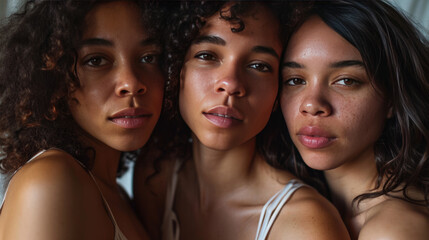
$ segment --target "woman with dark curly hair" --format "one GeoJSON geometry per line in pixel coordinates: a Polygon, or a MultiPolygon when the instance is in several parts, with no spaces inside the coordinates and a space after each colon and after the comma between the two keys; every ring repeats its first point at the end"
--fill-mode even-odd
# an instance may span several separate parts
{"type": "Polygon", "coordinates": [[[291,140],[295,145],[297,168],[304,169],[304,163],[313,169],[322,170],[329,186],[330,196],[343,218],[353,239],[427,239],[429,235],[429,49],[428,42],[406,18],[386,2],[378,0],[366,1],[337,0],[317,2],[301,16],[296,30],[290,39],[285,54],[282,71],[283,85],[281,105],[287,126],[284,132],[289,147],[291,140]]]}
{"type": "Polygon", "coordinates": [[[273,159],[267,150],[270,143],[267,141],[274,131],[266,126],[275,105],[279,83],[279,67],[283,43],[279,22],[280,15],[275,12],[274,7],[262,2],[192,2],[184,2],[172,20],[175,24],[168,31],[170,41],[167,45],[169,76],[172,87],[177,86],[178,104],[182,123],[175,137],[178,144],[178,152],[162,157],[169,158],[154,165],[147,161],[137,164],[134,182],[137,208],[151,237],[155,239],[313,239],[348,239],[348,234],[335,208],[315,190],[302,183],[281,165],[281,160],[273,159]]]}
{"type": "Polygon", "coordinates": [[[160,116],[163,99],[164,79],[158,59],[161,53],[158,32],[162,22],[158,21],[154,5],[137,1],[29,1],[22,12],[12,16],[0,30],[0,121],[1,171],[12,175],[1,209],[0,220],[0,239],[147,239],[147,234],[137,218],[125,193],[115,183],[122,152],[138,150],[146,143],[160,116]]]}

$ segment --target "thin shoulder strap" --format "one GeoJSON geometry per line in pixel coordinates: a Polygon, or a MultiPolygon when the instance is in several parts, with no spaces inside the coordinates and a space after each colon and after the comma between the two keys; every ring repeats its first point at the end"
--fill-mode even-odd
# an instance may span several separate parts
{"type": "Polygon", "coordinates": [[[166,200],[165,209],[162,227],[162,235],[164,240],[179,240],[180,236],[180,229],[178,219],[173,209],[174,202],[178,179],[178,174],[183,161],[178,159],[175,161],[174,170],[172,176],[171,183],[167,186],[166,200]]]}
{"type": "MultiPolygon", "coordinates": [[[[111,219],[114,225],[115,231],[115,236],[114,240],[127,240],[127,239],[119,228],[111,210],[95,178],[89,169],[83,164],[80,161],[76,160],[76,161],[90,176],[94,182],[100,194],[104,204],[109,216],[111,219]]],[[[14,172],[10,177],[10,181],[14,175],[26,164],[32,161],[42,154],[47,151],[48,150],[43,150],[42,150],[35,155],[22,166],[15,171],[14,172]]],[[[7,183],[7,187],[1,203],[0,210],[2,209],[6,196],[9,186],[7,183]]],[[[49,150],[53,150],[51,149],[58,150],[64,152],[66,152],[64,150],[56,148],[50,148],[49,150]]]]}
{"type": "Polygon", "coordinates": [[[290,198],[295,191],[301,187],[306,185],[296,179],[292,179],[294,180],[289,181],[287,185],[279,192],[274,195],[264,206],[261,212],[256,236],[255,235],[255,240],[265,240],[267,237],[271,228],[279,213],[283,207],[290,198]]]}
{"type": "Polygon", "coordinates": [[[9,188],[9,184],[14,175],[26,164],[32,161],[45,152],[47,151],[45,150],[41,150],[30,159],[23,165],[16,170],[9,176],[6,184],[6,188],[1,202],[0,208],[0,212],[1,212],[4,202],[6,198],[7,193],[9,188]]]}
{"type": "Polygon", "coordinates": [[[114,240],[127,240],[127,239],[120,229],[117,223],[109,205],[103,194],[99,185],[94,176],[83,164],[78,161],[81,166],[86,170],[93,180],[100,194],[103,201],[105,207],[107,211],[109,216],[111,219],[115,229],[115,235],[114,240]]]}

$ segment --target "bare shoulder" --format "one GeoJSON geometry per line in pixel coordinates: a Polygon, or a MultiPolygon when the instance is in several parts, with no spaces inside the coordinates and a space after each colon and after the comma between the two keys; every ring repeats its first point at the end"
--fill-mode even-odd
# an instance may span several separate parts
{"type": "Polygon", "coordinates": [[[317,240],[328,239],[332,240],[335,239],[341,240],[350,238],[345,226],[336,208],[326,199],[311,187],[305,186],[297,190],[283,208],[273,227],[273,235],[271,239],[319,239],[317,240]],[[274,231],[276,231],[275,235],[279,237],[274,236],[274,231]]]}
{"type": "Polygon", "coordinates": [[[0,217],[0,228],[3,239],[61,239],[65,236],[74,236],[78,237],[81,232],[80,226],[84,218],[83,207],[85,203],[83,196],[87,196],[84,187],[88,177],[85,171],[72,156],[64,152],[56,150],[49,150],[21,168],[10,181],[9,187],[0,217]]]}
{"type": "Polygon", "coordinates": [[[390,199],[382,202],[374,207],[368,212],[366,220],[359,234],[359,239],[363,240],[370,239],[382,239],[403,240],[412,239],[417,240],[422,239],[427,239],[429,235],[429,208],[427,207],[415,205],[399,199],[390,199]]]}
{"type": "Polygon", "coordinates": [[[134,204],[138,214],[150,236],[154,239],[160,239],[160,229],[163,219],[167,189],[171,181],[172,174],[174,169],[174,160],[164,159],[158,162],[154,162],[153,160],[144,159],[140,158],[136,163],[134,171],[133,186],[134,204]]]}

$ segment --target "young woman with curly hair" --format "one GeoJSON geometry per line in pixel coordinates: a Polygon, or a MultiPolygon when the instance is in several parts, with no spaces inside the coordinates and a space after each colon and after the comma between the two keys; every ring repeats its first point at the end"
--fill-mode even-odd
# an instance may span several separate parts
{"type": "Polygon", "coordinates": [[[304,169],[304,163],[311,168],[323,171],[330,189],[330,196],[343,218],[353,239],[427,239],[429,235],[429,49],[428,42],[406,18],[390,5],[380,0],[365,1],[337,0],[317,2],[300,16],[299,23],[286,48],[282,71],[283,85],[281,105],[287,126],[284,132],[286,145],[290,146],[290,139],[295,145],[295,161],[297,168],[304,169]]]}
{"type": "Polygon", "coordinates": [[[161,53],[158,32],[162,22],[152,15],[158,13],[151,4],[135,1],[29,1],[22,12],[11,16],[0,31],[0,120],[1,170],[11,176],[0,214],[0,239],[147,239],[147,234],[137,218],[125,193],[116,182],[122,152],[138,150],[148,141],[160,115],[163,101],[164,79],[158,60],[161,53]]]}
{"type": "Polygon", "coordinates": [[[279,83],[279,67],[284,37],[280,29],[279,15],[274,11],[274,7],[262,2],[191,2],[182,3],[178,11],[171,19],[175,24],[168,31],[170,40],[166,49],[170,83],[172,87],[176,86],[181,123],[173,140],[177,140],[177,152],[159,157],[167,158],[160,162],[155,159],[155,165],[148,161],[137,163],[134,181],[137,208],[151,237],[155,239],[273,239],[348,239],[348,234],[335,208],[315,190],[305,185],[283,167],[282,160],[269,156],[270,138],[274,134],[271,123],[266,127],[276,102],[279,83]]]}

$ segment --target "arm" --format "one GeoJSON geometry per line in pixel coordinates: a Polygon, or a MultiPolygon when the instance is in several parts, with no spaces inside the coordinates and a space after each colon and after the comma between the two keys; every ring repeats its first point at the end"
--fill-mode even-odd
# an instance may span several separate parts
{"type": "MultiPolygon", "coordinates": [[[[0,232],[2,239],[39,239],[43,240],[56,239],[83,239],[85,218],[84,203],[81,196],[83,195],[81,181],[77,180],[76,171],[85,172],[82,168],[78,166],[74,159],[59,159],[56,157],[45,157],[42,159],[38,159],[24,166],[12,179],[10,183],[8,193],[0,217],[0,232]]],[[[69,155],[63,154],[61,155],[66,158],[71,158],[69,155]]]]}
{"type": "Polygon", "coordinates": [[[295,239],[340,240],[350,239],[348,232],[337,210],[330,202],[320,195],[313,189],[308,187],[307,187],[303,187],[296,192],[285,206],[282,211],[279,217],[278,222],[274,224],[271,239],[295,239]]]}
{"type": "Polygon", "coordinates": [[[411,239],[416,240],[423,240],[428,239],[429,233],[429,210],[425,207],[414,205],[401,200],[396,199],[394,200],[388,200],[384,203],[380,204],[380,207],[373,212],[366,220],[359,235],[359,240],[376,240],[380,239],[397,240],[407,240],[411,239]]]}

